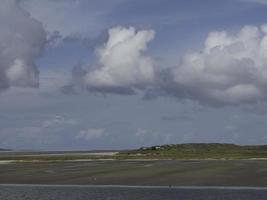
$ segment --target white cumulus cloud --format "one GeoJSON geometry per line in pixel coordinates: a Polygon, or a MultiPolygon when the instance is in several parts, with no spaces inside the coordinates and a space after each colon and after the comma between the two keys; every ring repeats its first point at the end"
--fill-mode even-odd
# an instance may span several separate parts
{"type": "Polygon", "coordinates": [[[153,60],[149,57],[142,53],[147,49],[147,45],[150,41],[154,39],[154,31],[150,30],[142,30],[138,31],[132,27],[128,28],[120,27],[116,27],[109,30],[109,39],[102,47],[97,50],[97,54],[99,63],[99,67],[94,70],[87,73],[85,77],[85,81],[88,87],[130,87],[139,86],[144,84],[153,82],[154,77],[154,73],[153,60]]]}
{"type": "Polygon", "coordinates": [[[226,104],[233,104],[254,103],[267,100],[267,26],[263,25],[262,27],[248,26],[243,27],[237,34],[229,34],[226,32],[210,32],[205,42],[204,48],[199,52],[188,54],[183,57],[181,63],[174,68],[171,74],[176,87],[176,93],[183,95],[189,98],[196,99],[205,103],[226,104]]]}
{"type": "MultiPolygon", "coordinates": [[[[145,97],[154,97],[158,95],[172,95],[178,98],[185,98],[195,100],[208,105],[230,105],[253,104],[267,101],[267,25],[263,25],[259,27],[253,26],[245,26],[235,34],[231,34],[225,31],[217,32],[210,32],[205,40],[203,49],[197,52],[189,53],[182,56],[181,61],[174,67],[166,68],[165,66],[161,68],[157,65],[151,57],[145,54],[148,47],[149,42],[154,39],[155,33],[153,30],[137,30],[133,27],[126,28],[118,26],[110,29],[108,33],[109,37],[106,43],[96,50],[97,57],[96,64],[86,71],[79,66],[74,68],[73,73],[73,81],[74,85],[80,85],[90,91],[107,92],[122,94],[133,94],[136,88],[145,91],[145,97]]],[[[66,91],[71,88],[65,88],[66,91]]]]}
{"type": "Polygon", "coordinates": [[[133,27],[125,28],[127,27],[116,26],[118,27],[111,28],[108,32],[108,40],[100,47],[96,49],[96,58],[95,65],[90,67],[87,71],[83,69],[79,65],[75,66],[72,72],[73,82],[71,86],[67,86],[63,88],[63,92],[69,92],[78,85],[88,89],[89,91],[94,92],[114,93],[123,94],[134,94],[135,88],[142,89],[154,84],[155,74],[155,64],[152,58],[145,54],[149,43],[154,39],[155,33],[153,30],[137,30],[133,27]]]}

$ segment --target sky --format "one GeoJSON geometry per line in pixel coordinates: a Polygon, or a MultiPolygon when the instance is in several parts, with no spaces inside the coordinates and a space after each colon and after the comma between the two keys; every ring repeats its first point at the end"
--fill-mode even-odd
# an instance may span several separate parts
{"type": "Polygon", "coordinates": [[[161,144],[208,142],[244,144],[267,144],[267,138],[267,0],[142,0],[45,0],[1,0],[0,19],[0,148],[39,150],[84,150],[107,149],[128,149],[161,144]]]}

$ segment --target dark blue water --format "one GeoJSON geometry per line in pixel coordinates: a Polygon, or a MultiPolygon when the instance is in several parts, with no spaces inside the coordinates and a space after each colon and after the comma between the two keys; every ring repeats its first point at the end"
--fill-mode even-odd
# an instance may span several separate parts
{"type": "Polygon", "coordinates": [[[0,200],[267,200],[267,189],[261,188],[254,189],[250,188],[179,188],[157,187],[135,187],[103,186],[99,187],[95,186],[52,186],[30,185],[26,186],[20,185],[0,185],[0,200]]]}

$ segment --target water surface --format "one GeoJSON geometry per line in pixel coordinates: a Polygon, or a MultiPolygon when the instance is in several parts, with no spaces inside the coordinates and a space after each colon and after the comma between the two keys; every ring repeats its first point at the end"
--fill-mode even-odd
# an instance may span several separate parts
{"type": "Polygon", "coordinates": [[[0,185],[0,199],[3,200],[263,200],[267,199],[267,188],[227,188],[193,187],[163,187],[123,186],[65,186],[55,185],[51,186],[39,185],[0,185]]]}

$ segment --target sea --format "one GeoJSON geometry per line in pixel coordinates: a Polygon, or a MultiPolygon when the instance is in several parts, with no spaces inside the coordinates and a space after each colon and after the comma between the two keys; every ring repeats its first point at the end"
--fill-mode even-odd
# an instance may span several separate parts
{"type": "Polygon", "coordinates": [[[61,185],[0,185],[0,200],[267,200],[267,188],[233,187],[174,187],[170,186],[166,187],[140,186],[90,186],[68,185],[69,186],[61,185]]]}

